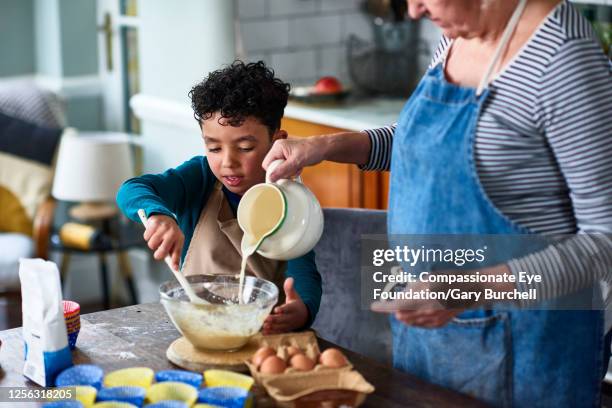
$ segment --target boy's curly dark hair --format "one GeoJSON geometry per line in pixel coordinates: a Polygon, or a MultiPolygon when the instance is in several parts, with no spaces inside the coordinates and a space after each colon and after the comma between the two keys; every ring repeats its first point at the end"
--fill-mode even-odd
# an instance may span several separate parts
{"type": "Polygon", "coordinates": [[[189,93],[195,118],[201,126],[201,121],[209,119],[217,112],[232,126],[240,126],[247,117],[251,116],[257,119],[268,128],[271,135],[280,128],[281,121],[288,98],[290,85],[274,77],[274,71],[266,67],[263,61],[245,64],[242,60],[235,60],[232,64],[224,68],[213,72],[204,80],[192,88],[189,93]]]}

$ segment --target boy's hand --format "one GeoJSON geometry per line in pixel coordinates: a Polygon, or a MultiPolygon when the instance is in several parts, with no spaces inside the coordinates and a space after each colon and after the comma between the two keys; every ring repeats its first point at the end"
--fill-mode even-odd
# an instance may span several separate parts
{"type": "Polygon", "coordinates": [[[304,327],[308,320],[308,309],[294,288],[294,282],[293,278],[287,278],[284,283],[284,290],[286,299],[284,304],[273,309],[272,314],[267,317],[263,326],[263,334],[275,334],[292,331],[304,327]]]}
{"type": "Polygon", "coordinates": [[[178,271],[182,249],[184,242],[184,236],[175,219],[165,215],[158,215],[149,216],[144,234],[144,238],[147,242],[149,247],[154,253],[155,260],[163,260],[166,256],[170,255],[174,269],[178,271]]]}

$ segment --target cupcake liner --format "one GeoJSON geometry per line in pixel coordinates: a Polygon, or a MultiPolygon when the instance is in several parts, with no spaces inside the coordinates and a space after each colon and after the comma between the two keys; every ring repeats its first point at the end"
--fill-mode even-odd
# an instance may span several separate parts
{"type": "Polygon", "coordinates": [[[193,405],[192,408],[223,408],[223,407],[216,405],[207,404],[203,403],[200,403],[193,405]]]}
{"type": "Polygon", "coordinates": [[[192,386],[198,389],[202,386],[203,377],[202,374],[184,370],[164,370],[156,373],[155,378],[156,382],[160,383],[169,381],[174,382],[181,382],[192,386]]]}
{"type": "Polygon", "coordinates": [[[68,401],[57,401],[45,403],[41,406],[44,408],[83,408],[83,405],[78,401],[70,400],[66,400],[68,401]]]}
{"type": "Polygon", "coordinates": [[[144,388],[138,387],[121,386],[117,387],[105,388],[100,389],[97,395],[97,401],[101,402],[108,401],[112,401],[123,402],[139,406],[143,404],[146,392],[144,388]]]}
{"type": "Polygon", "coordinates": [[[95,402],[97,394],[97,388],[90,386],[76,386],[76,399],[82,403],[85,408],[91,407],[95,402]]]}
{"type": "Polygon", "coordinates": [[[84,408],[89,408],[95,403],[97,392],[97,388],[90,386],[69,386],[67,387],[58,387],[58,389],[66,389],[75,390],[75,396],[70,400],[75,400],[81,403],[84,408]]]}
{"type": "Polygon", "coordinates": [[[213,405],[217,405],[228,408],[241,408],[253,405],[252,404],[252,395],[245,389],[237,387],[208,387],[210,388],[205,388],[199,391],[198,396],[198,403],[204,403],[213,405]]]}
{"type": "Polygon", "coordinates": [[[156,403],[145,405],[145,408],[189,408],[189,406],[185,403],[180,401],[176,401],[169,400],[165,401],[161,401],[156,403]]]}
{"type": "Polygon", "coordinates": [[[104,376],[103,370],[98,366],[86,364],[76,365],[66,369],[59,374],[56,378],[55,385],[59,387],[76,386],[84,385],[85,386],[91,386],[97,389],[100,389],[102,384],[102,380],[104,376]]]}
{"type": "Polygon", "coordinates": [[[104,386],[108,388],[113,387],[127,386],[140,387],[145,389],[149,388],[153,380],[154,372],[152,369],[145,367],[131,367],[133,368],[120,369],[107,374],[104,378],[104,386]]]}
{"type": "Polygon", "coordinates": [[[70,350],[74,350],[76,348],[76,344],[79,332],[80,331],[76,331],[68,334],[68,345],[70,349],[70,350]]]}
{"type": "Polygon", "coordinates": [[[80,313],[80,305],[76,302],[68,300],[62,300],[63,310],[64,315],[71,315],[76,313],[80,313]]]}
{"type": "Polygon", "coordinates": [[[207,387],[236,387],[244,389],[248,391],[252,387],[254,380],[252,377],[242,374],[226,370],[211,369],[204,372],[205,383],[207,387]]]}
{"type": "Polygon", "coordinates": [[[174,382],[168,381],[166,382],[156,383],[149,388],[146,395],[147,402],[154,403],[169,400],[175,400],[184,402],[189,406],[194,404],[198,398],[198,392],[196,388],[187,384],[180,382],[174,382]]]}
{"type": "Polygon", "coordinates": [[[73,328],[69,330],[67,330],[67,334],[69,335],[73,333],[79,332],[80,331],[80,327],[75,327],[77,328],[73,328]]]}

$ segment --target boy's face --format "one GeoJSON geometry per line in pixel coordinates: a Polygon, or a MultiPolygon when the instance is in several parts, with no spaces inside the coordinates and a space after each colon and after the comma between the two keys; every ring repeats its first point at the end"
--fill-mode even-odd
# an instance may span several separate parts
{"type": "Polygon", "coordinates": [[[288,137],[284,130],[278,131],[271,137],[268,128],[253,117],[247,117],[241,126],[236,127],[229,125],[225,119],[219,119],[219,112],[212,117],[202,121],[202,133],[204,140],[208,162],[211,169],[216,178],[221,181],[226,188],[235,193],[242,195],[252,186],[265,181],[265,171],[262,167],[263,160],[275,140],[288,137]]]}

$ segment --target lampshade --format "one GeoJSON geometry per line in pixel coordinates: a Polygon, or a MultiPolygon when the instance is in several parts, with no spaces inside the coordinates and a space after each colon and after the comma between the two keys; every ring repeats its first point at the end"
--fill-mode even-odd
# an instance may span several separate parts
{"type": "Polygon", "coordinates": [[[128,135],[120,133],[102,132],[82,132],[78,135],[67,135],[63,137],[60,144],[52,191],[52,195],[59,199],[68,201],[95,202],[114,201],[118,189],[125,180],[133,176],[133,164],[128,135]]]}

